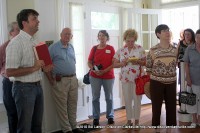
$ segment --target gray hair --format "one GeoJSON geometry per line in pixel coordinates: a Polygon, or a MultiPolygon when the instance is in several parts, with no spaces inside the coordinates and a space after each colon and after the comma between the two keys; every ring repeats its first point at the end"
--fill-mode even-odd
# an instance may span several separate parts
{"type": "Polygon", "coordinates": [[[14,25],[18,25],[18,23],[16,22],[10,22],[12,23],[8,24],[8,33],[12,32],[14,29],[14,25]]]}

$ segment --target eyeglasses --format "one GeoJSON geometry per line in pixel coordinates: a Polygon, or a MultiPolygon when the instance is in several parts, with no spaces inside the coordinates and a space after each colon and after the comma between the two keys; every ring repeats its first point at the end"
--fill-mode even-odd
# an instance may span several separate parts
{"type": "Polygon", "coordinates": [[[170,32],[170,29],[164,29],[166,30],[161,30],[161,32],[170,32]]]}
{"type": "Polygon", "coordinates": [[[99,34],[98,37],[107,37],[107,36],[103,34],[99,34]]]}

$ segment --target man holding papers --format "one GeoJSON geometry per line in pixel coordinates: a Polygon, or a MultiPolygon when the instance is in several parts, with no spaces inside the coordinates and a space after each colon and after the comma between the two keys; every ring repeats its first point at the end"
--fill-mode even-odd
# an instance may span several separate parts
{"type": "Polygon", "coordinates": [[[14,82],[12,90],[14,100],[17,108],[18,120],[17,133],[42,133],[42,128],[43,106],[43,91],[40,84],[40,80],[42,79],[41,68],[46,72],[51,70],[53,66],[44,67],[44,63],[43,60],[36,60],[34,53],[33,48],[38,43],[34,36],[38,30],[39,22],[38,17],[39,13],[32,9],[23,9],[18,13],[17,17],[17,21],[20,29],[20,33],[14,38],[11,40],[6,49],[6,72],[8,77],[14,77],[14,82]]]}

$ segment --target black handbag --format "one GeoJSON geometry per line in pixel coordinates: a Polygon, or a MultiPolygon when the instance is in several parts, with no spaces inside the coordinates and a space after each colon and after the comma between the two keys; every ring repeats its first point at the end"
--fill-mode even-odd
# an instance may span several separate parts
{"type": "MultiPolygon", "coordinates": [[[[90,84],[89,76],[90,72],[90,69],[88,73],[84,75],[83,82],[83,83],[88,84],[90,84]]],[[[94,48],[94,52],[92,61],[92,65],[94,62],[94,55],[96,51],[97,47],[96,45],[94,48]]]]}
{"type": "Polygon", "coordinates": [[[191,92],[184,91],[180,92],[179,99],[180,99],[180,103],[187,104],[188,105],[192,105],[192,106],[196,104],[196,94],[193,93],[192,89],[191,87],[191,92]]]}
{"type": "Polygon", "coordinates": [[[88,73],[84,75],[83,82],[83,83],[88,84],[90,84],[89,76],[90,70],[88,73]]]}

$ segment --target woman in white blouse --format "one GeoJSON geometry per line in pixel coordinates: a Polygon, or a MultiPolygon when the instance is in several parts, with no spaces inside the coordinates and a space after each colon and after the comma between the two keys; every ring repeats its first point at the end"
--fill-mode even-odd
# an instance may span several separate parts
{"type": "Polygon", "coordinates": [[[135,125],[139,125],[139,121],[141,108],[141,100],[142,96],[140,95],[136,95],[135,90],[135,78],[137,78],[140,72],[140,66],[144,66],[146,58],[144,49],[139,45],[135,44],[135,43],[137,40],[138,36],[137,32],[133,29],[129,29],[127,30],[126,30],[123,36],[123,41],[124,39],[125,43],[124,47],[120,48],[116,53],[114,56],[114,67],[117,68],[121,68],[121,72],[120,79],[122,83],[122,89],[124,97],[126,110],[127,122],[124,126],[131,126],[133,125],[132,121],[134,118],[135,122],[135,125]],[[133,60],[130,60],[131,57],[133,60]],[[133,58],[134,56],[135,58],[134,60],[133,58]]]}

